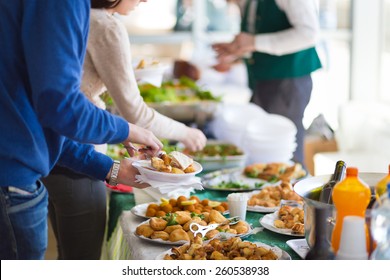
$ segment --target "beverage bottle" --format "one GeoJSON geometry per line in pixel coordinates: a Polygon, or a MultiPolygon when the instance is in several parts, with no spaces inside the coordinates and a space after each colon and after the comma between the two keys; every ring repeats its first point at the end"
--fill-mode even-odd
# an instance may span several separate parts
{"type": "Polygon", "coordinates": [[[327,233],[329,229],[328,224],[328,219],[332,214],[331,207],[322,207],[316,206],[315,211],[314,218],[315,216],[314,225],[315,237],[313,246],[308,253],[305,258],[307,260],[328,260],[335,259],[335,256],[332,250],[329,242],[327,233]]]}
{"type": "Polygon", "coordinates": [[[322,189],[320,194],[319,201],[328,204],[333,204],[332,195],[333,189],[336,184],[344,178],[346,167],[346,165],[344,161],[338,160],[340,161],[337,161],[333,175],[331,177],[328,182],[323,185],[322,189]]]}
{"type": "Polygon", "coordinates": [[[374,205],[374,206],[371,212],[371,232],[374,240],[376,241],[377,245],[375,249],[372,253],[370,258],[377,260],[390,260],[390,182],[387,185],[387,190],[374,205]]]}
{"type": "MultiPolygon", "coordinates": [[[[332,196],[335,207],[337,211],[336,217],[336,221],[332,235],[331,241],[333,250],[336,254],[339,248],[341,233],[342,232],[343,220],[345,216],[359,216],[365,218],[365,213],[371,197],[371,192],[369,186],[358,177],[358,169],[354,167],[347,167],[346,172],[346,178],[335,185],[332,196]]],[[[367,250],[369,253],[369,234],[367,226],[365,227],[367,246],[367,250]]]]}
{"type": "Polygon", "coordinates": [[[389,163],[388,170],[388,174],[380,180],[377,184],[375,188],[375,194],[377,201],[380,201],[380,197],[386,192],[387,184],[390,183],[390,165],[389,163]]]}

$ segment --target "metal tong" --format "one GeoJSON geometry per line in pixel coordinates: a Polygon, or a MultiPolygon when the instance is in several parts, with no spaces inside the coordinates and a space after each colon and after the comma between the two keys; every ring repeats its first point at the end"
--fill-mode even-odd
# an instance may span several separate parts
{"type": "Polygon", "coordinates": [[[205,226],[203,226],[195,222],[191,223],[189,228],[194,234],[196,237],[199,232],[203,238],[204,238],[208,231],[215,229],[220,226],[227,225],[227,224],[232,225],[236,224],[239,222],[240,218],[237,216],[229,218],[227,220],[221,223],[216,224],[212,224],[205,226]]]}

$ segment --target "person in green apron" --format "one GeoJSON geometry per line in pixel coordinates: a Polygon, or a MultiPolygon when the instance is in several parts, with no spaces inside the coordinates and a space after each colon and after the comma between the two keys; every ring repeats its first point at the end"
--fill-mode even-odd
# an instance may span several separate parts
{"type": "Polygon", "coordinates": [[[252,90],[251,102],[255,103],[269,113],[282,115],[293,121],[297,128],[296,140],[298,144],[292,160],[304,164],[304,155],[303,146],[305,130],[302,121],[305,109],[309,102],[313,86],[311,77],[311,73],[321,67],[321,63],[314,46],[319,32],[319,27],[316,0],[246,0],[242,6],[242,14],[241,31],[231,43],[217,43],[212,46],[217,53],[219,66],[234,63],[238,58],[243,58],[247,67],[249,86],[252,90]]]}

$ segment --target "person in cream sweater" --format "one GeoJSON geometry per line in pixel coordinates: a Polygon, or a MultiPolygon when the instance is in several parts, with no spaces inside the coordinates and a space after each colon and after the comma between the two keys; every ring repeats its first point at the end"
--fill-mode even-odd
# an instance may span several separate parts
{"type": "MultiPolygon", "coordinates": [[[[108,91],[121,115],[128,121],[151,131],[158,137],[182,142],[188,148],[194,151],[202,149],[206,143],[206,137],[200,130],[189,127],[160,114],[146,105],[140,94],[132,67],[132,59],[128,36],[125,26],[114,14],[126,15],[141,2],[147,2],[147,0],[91,0],[90,28],[86,55],[83,67],[81,90],[93,104],[101,108],[106,108],[100,97],[104,92],[108,91]]],[[[104,184],[57,166],[48,178],[44,178],[49,194],[49,213],[58,245],[59,259],[100,259],[106,220],[106,189],[104,184]]],[[[105,146],[96,146],[97,150],[104,151],[105,146]]]]}

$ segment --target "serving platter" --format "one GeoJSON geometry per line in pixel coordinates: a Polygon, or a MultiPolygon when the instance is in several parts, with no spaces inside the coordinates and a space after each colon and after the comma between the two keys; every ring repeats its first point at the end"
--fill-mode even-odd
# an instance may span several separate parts
{"type": "Polygon", "coordinates": [[[140,160],[132,163],[133,166],[138,169],[139,172],[144,175],[149,179],[157,181],[165,182],[169,182],[173,183],[178,182],[182,182],[192,178],[197,174],[201,172],[203,168],[202,167],[198,162],[194,161],[192,164],[195,170],[195,172],[188,173],[182,174],[178,174],[162,172],[155,170],[151,165],[151,164],[150,160],[140,160]]]}
{"type": "MultiPolygon", "coordinates": [[[[131,214],[132,212],[135,216],[148,219],[152,217],[146,216],[146,212],[149,205],[154,204],[160,204],[160,202],[149,202],[147,203],[139,204],[135,206],[131,209],[131,214]]],[[[229,214],[228,210],[221,213],[224,215],[225,215],[229,214]]]]}
{"type": "Polygon", "coordinates": [[[293,233],[291,229],[288,229],[278,228],[274,226],[274,221],[278,219],[278,210],[273,213],[268,214],[263,217],[259,220],[260,224],[265,228],[276,233],[282,234],[284,235],[300,237],[304,237],[304,233],[293,233]]]}
{"type": "MultiPolygon", "coordinates": [[[[135,232],[134,231],[134,235],[143,240],[145,240],[154,243],[166,245],[182,245],[189,242],[185,240],[181,240],[173,242],[168,240],[158,239],[154,239],[146,237],[142,235],[140,235],[135,232]]],[[[253,228],[251,225],[246,222],[244,223],[246,223],[248,227],[248,231],[244,233],[240,234],[233,234],[229,233],[221,232],[214,238],[227,239],[233,237],[238,237],[243,238],[241,239],[248,237],[251,233],[252,235],[253,228]]],[[[145,224],[149,224],[149,220],[147,220],[136,226],[138,227],[145,224]]]]}
{"type": "Polygon", "coordinates": [[[202,182],[205,189],[220,191],[239,192],[248,192],[260,189],[265,186],[272,185],[276,183],[271,183],[261,179],[249,178],[243,174],[243,168],[233,168],[229,169],[225,169],[209,173],[201,178],[202,182]]]}
{"type": "MultiPolygon", "coordinates": [[[[276,260],[291,260],[291,256],[285,251],[276,246],[270,246],[264,243],[258,242],[250,242],[254,244],[255,244],[259,247],[263,247],[267,249],[270,249],[277,255],[278,259],[276,260]]],[[[173,254],[172,249],[168,249],[170,250],[167,250],[158,255],[155,260],[164,260],[165,255],[168,254],[173,254]]],[[[206,240],[205,244],[209,243],[206,240]]]]}

